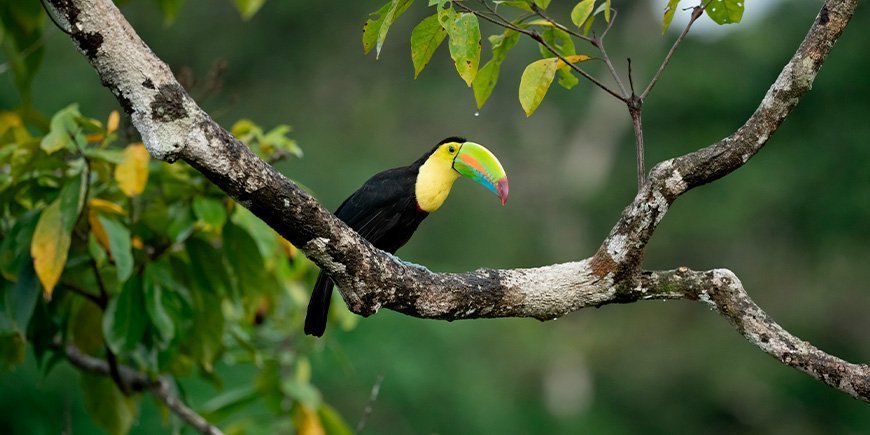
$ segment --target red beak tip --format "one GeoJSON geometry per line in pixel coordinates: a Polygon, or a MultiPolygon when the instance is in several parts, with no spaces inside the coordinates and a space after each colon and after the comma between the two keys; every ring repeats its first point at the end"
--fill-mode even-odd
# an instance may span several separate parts
{"type": "Polygon", "coordinates": [[[501,200],[503,207],[506,203],[508,198],[509,191],[509,187],[507,179],[503,178],[497,182],[497,187],[498,195],[501,200]]]}

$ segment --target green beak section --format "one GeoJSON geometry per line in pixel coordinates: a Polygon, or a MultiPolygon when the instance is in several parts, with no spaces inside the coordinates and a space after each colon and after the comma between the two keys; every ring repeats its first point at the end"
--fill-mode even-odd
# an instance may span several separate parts
{"type": "Polygon", "coordinates": [[[462,175],[473,180],[482,185],[499,197],[503,205],[506,203],[509,191],[508,182],[505,171],[496,157],[486,148],[476,143],[470,142],[465,142],[460,146],[460,150],[454,158],[453,163],[453,169],[462,175]]]}

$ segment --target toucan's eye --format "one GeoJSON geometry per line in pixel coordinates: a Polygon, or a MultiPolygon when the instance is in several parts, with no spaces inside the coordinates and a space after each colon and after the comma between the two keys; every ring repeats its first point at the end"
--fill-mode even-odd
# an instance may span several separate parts
{"type": "Polygon", "coordinates": [[[448,147],[449,154],[450,152],[451,154],[455,152],[456,151],[455,147],[451,145],[451,146],[448,147]]]}

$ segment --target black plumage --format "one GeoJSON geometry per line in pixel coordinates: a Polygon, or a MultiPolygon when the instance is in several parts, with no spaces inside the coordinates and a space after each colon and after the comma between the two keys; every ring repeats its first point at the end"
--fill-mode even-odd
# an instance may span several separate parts
{"type": "MultiPolygon", "coordinates": [[[[420,167],[424,164],[430,155],[437,150],[440,145],[450,142],[464,143],[464,138],[453,137],[445,139],[409,166],[386,170],[373,176],[339,206],[335,215],[376,247],[390,253],[394,253],[408,241],[419,225],[429,214],[418,207],[415,191],[415,186],[420,167]]],[[[326,328],[327,318],[334,283],[322,270],[318,276],[308,306],[304,329],[307,335],[322,336],[326,328]]]]}

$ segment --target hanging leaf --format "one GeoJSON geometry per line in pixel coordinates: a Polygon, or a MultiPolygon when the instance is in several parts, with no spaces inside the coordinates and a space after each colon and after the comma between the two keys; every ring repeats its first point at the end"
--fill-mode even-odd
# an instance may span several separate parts
{"type": "Polygon", "coordinates": [[[527,116],[531,116],[540,104],[547,92],[555,76],[557,69],[557,58],[549,58],[536,61],[528,65],[525,69],[521,77],[519,92],[519,98],[521,105],[527,116]]]}
{"type": "Polygon", "coordinates": [[[297,425],[297,433],[300,435],[326,435],[326,433],[321,422],[318,414],[313,410],[307,406],[304,405],[299,408],[300,415],[298,419],[299,421],[297,425]]]}
{"type": "Polygon", "coordinates": [[[229,222],[225,228],[223,236],[226,257],[241,288],[242,294],[256,294],[272,286],[268,283],[264,261],[256,242],[249,233],[239,226],[229,222]]]}
{"type": "Polygon", "coordinates": [[[120,122],[120,115],[117,110],[113,110],[109,115],[107,120],[106,129],[106,134],[110,134],[114,133],[118,129],[120,122]]]}
{"type": "Polygon", "coordinates": [[[737,23],[741,21],[744,10],[744,0],[711,0],[704,10],[712,20],[718,24],[722,25],[726,24],[737,23]]]}
{"type": "Polygon", "coordinates": [[[34,268],[44,289],[44,297],[49,301],[56,285],[60,278],[67,260],[71,239],[71,234],[83,203],[85,173],[77,179],[72,179],[64,185],[59,197],[44,210],[36,226],[31,244],[30,252],[34,260],[34,268]]]}
{"type": "Polygon", "coordinates": [[[335,409],[324,403],[318,409],[318,413],[321,422],[326,432],[331,435],[352,435],[354,432],[348,425],[338,412],[335,409]]]}
{"type": "Polygon", "coordinates": [[[610,23],[611,15],[611,0],[605,0],[604,9],[604,13],[605,21],[606,23],[610,23]]]}
{"type": "Polygon", "coordinates": [[[411,36],[411,55],[415,73],[414,76],[415,79],[429,62],[433,54],[443,41],[446,35],[446,30],[442,27],[438,21],[437,14],[433,14],[420,22],[413,30],[411,36]]]}
{"type": "Polygon", "coordinates": [[[75,150],[75,143],[73,137],[78,133],[79,128],[76,119],[81,117],[78,107],[75,103],[57,112],[52,118],[50,125],[50,132],[40,141],[40,148],[48,154],[51,154],[65,148],[71,150],[75,150]]]}
{"type": "MultiPolygon", "coordinates": [[[[113,219],[103,216],[98,216],[98,220],[100,224],[105,231],[105,236],[108,242],[108,250],[115,264],[118,282],[123,284],[131,276],[133,269],[133,261],[129,229],[127,227],[113,219]]],[[[99,240],[101,236],[95,231],[94,234],[99,240]]]]}
{"type": "Polygon", "coordinates": [[[165,262],[154,262],[147,265],[143,273],[143,286],[145,303],[145,307],[152,324],[157,331],[163,343],[169,343],[175,335],[175,326],[171,318],[167,312],[163,304],[161,282],[171,281],[170,272],[165,262]]]}
{"type": "Polygon", "coordinates": [[[460,76],[470,88],[478,70],[481,51],[479,23],[477,17],[469,13],[460,13],[449,16],[445,21],[442,17],[441,23],[445,28],[449,37],[448,45],[452,59],[460,76]]]}
{"type": "Polygon", "coordinates": [[[216,199],[204,197],[195,197],[193,203],[193,210],[196,217],[207,225],[207,230],[214,231],[219,231],[227,221],[227,213],[226,208],[223,202],[216,199]]]}
{"type": "Polygon", "coordinates": [[[582,26],[593,12],[595,0],[582,0],[573,8],[570,14],[570,17],[572,21],[578,28],[582,26]]]}
{"type": "Polygon", "coordinates": [[[370,16],[373,16],[365,24],[363,30],[363,47],[366,54],[376,47],[376,58],[378,58],[384,41],[390,27],[394,22],[411,4],[414,0],[392,0],[370,16]]]}
{"type": "Polygon", "coordinates": [[[668,0],[668,3],[665,9],[663,21],[662,33],[664,34],[666,32],[670,25],[677,9],[678,4],[681,0],[668,0]]]}
{"type": "Polygon", "coordinates": [[[106,343],[113,352],[120,353],[133,350],[144,336],[147,323],[147,311],[143,291],[142,278],[135,276],[125,283],[120,293],[111,299],[103,316],[102,329],[106,343]]]}
{"type": "Polygon", "coordinates": [[[143,143],[135,143],[129,145],[124,151],[124,161],[115,167],[114,177],[121,191],[128,197],[134,197],[139,195],[144,191],[148,177],[148,165],[150,157],[143,143]]]}
{"type": "Polygon", "coordinates": [[[18,280],[18,274],[21,270],[23,264],[32,262],[30,248],[36,225],[40,216],[37,210],[33,210],[22,215],[17,218],[14,225],[10,231],[5,234],[3,239],[0,243],[0,276],[11,282],[18,280]]]}
{"type": "Polygon", "coordinates": [[[489,40],[492,45],[492,50],[493,56],[478,73],[473,83],[473,90],[478,109],[482,107],[491,94],[498,79],[501,65],[505,57],[507,51],[511,49],[517,42],[519,38],[519,33],[508,28],[503,34],[490,36],[489,40]]]}
{"type": "Polygon", "coordinates": [[[110,435],[122,435],[128,432],[136,416],[138,409],[138,396],[125,396],[108,376],[90,374],[85,372],[81,376],[81,388],[84,398],[85,409],[98,425],[110,435]]]}
{"type": "MultiPolygon", "coordinates": [[[[575,46],[573,40],[569,34],[561,29],[553,28],[547,28],[541,35],[543,39],[549,46],[554,48],[559,55],[566,56],[573,56],[576,52],[575,46]]],[[[539,48],[542,57],[554,57],[557,55],[540,43],[539,48]]]]}
{"type": "Polygon", "coordinates": [[[534,2],[538,7],[542,9],[546,9],[550,3],[551,0],[534,0],[534,2]]]}

